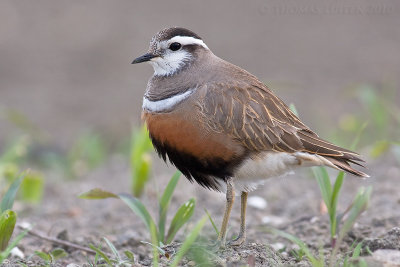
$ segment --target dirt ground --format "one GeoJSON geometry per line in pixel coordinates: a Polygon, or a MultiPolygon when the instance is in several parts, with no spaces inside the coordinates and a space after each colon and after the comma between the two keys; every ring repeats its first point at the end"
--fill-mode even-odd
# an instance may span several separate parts
{"type": "MultiPolygon", "coordinates": [[[[140,242],[149,240],[149,234],[140,220],[119,200],[85,200],[77,198],[77,195],[95,187],[100,187],[113,192],[125,192],[128,186],[129,168],[123,158],[115,157],[106,164],[81,180],[69,181],[60,181],[48,185],[43,203],[38,207],[20,212],[21,223],[28,223],[34,226],[34,230],[56,238],[61,233],[70,241],[86,247],[89,243],[99,244],[102,237],[107,237],[120,251],[131,250],[135,256],[137,266],[151,266],[151,247],[140,242]]],[[[315,180],[310,178],[308,171],[301,171],[297,174],[268,180],[264,186],[249,195],[262,197],[268,204],[262,209],[249,206],[247,217],[248,237],[246,244],[239,248],[228,248],[220,252],[215,264],[219,266],[241,266],[254,262],[256,266],[275,266],[279,265],[302,266],[309,266],[307,261],[296,262],[289,252],[294,246],[289,242],[264,231],[267,226],[278,228],[298,237],[317,252],[320,248],[329,251],[329,226],[326,214],[322,214],[320,209],[321,197],[315,180]],[[283,251],[276,252],[283,247],[283,251]]],[[[339,205],[339,212],[344,210],[359,187],[373,185],[373,193],[369,208],[361,217],[347,237],[341,249],[345,252],[356,241],[361,241],[373,251],[380,249],[400,249],[400,230],[399,226],[400,216],[400,197],[398,193],[400,169],[389,157],[369,165],[371,178],[363,180],[350,176],[346,177],[339,205]]],[[[221,222],[221,216],[224,206],[224,198],[222,194],[208,191],[190,183],[185,179],[181,179],[171,203],[171,211],[175,210],[190,197],[195,197],[197,205],[194,217],[188,227],[180,232],[176,241],[165,250],[172,252],[177,250],[186,232],[204,213],[205,207],[219,226],[221,222]]],[[[168,181],[174,169],[161,167],[156,173],[146,190],[143,201],[149,207],[153,207],[152,213],[156,215],[156,196],[168,181]]],[[[49,251],[54,247],[53,243],[29,235],[23,239],[18,247],[27,255],[33,254],[35,250],[49,251]]],[[[80,251],[67,248],[69,256],[56,262],[62,266],[72,263],[84,265],[92,256],[80,251]]],[[[239,228],[239,201],[236,201],[230,223],[228,237],[235,236],[239,228]]],[[[210,223],[207,223],[201,235],[210,242],[215,239],[215,233],[210,223]]],[[[34,267],[40,260],[34,256],[31,261],[34,267]]],[[[384,266],[368,257],[376,266],[384,266]]],[[[169,261],[164,257],[160,261],[165,264],[169,261]]],[[[192,265],[185,260],[183,266],[192,265]]]]}
{"type": "MultiPolygon", "coordinates": [[[[4,0],[0,2],[0,149],[21,132],[4,115],[3,111],[15,110],[25,115],[40,132],[41,143],[65,151],[83,130],[91,129],[102,134],[113,144],[128,136],[132,125],[139,125],[142,96],[148,79],[152,72],[149,66],[130,66],[132,59],[146,51],[151,36],[160,29],[175,25],[189,28],[200,34],[215,54],[248,70],[264,81],[287,103],[295,103],[302,119],[322,136],[328,136],[332,125],[338,125],[345,115],[362,111],[351,90],[357,84],[366,83],[378,88],[385,83],[394,84],[399,92],[400,56],[398,49],[400,42],[400,2],[396,0],[303,0],[239,1],[195,2],[188,4],[178,0],[156,3],[125,0],[117,1],[64,1],[41,0],[36,1],[4,0]]],[[[89,201],[77,198],[80,193],[99,187],[116,193],[130,191],[130,172],[127,160],[119,155],[110,155],[105,164],[86,175],[74,180],[64,178],[58,173],[45,170],[46,188],[43,202],[38,206],[27,207],[17,201],[15,208],[19,215],[19,223],[30,223],[34,230],[52,237],[60,236],[80,245],[99,244],[105,236],[121,251],[128,249],[134,253],[137,266],[151,266],[151,248],[140,241],[149,241],[149,234],[142,223],[120,200],[89,201]]],[[[298,263],[290,253],[293,244],[266,231],[265,227],[274,227],[295,235],[305,242],[317,253],[322,248],[323,252],[329,251],[329,225],[326,213],[321,212],[321,197],[316,181],[312,179],[309,170],[301,170],[290,176],[271,179],[250,195],[262,197],[268,205],[261,209],[249,205],[247,217],[248,237],[246,244],[239,248],[228,248],[219,253],[214,265],[225,266],[310,266],[305,260],[298,263]]],[[[400,166],[390,152],[376,160],[368,159],[368,152],[360,150],[367,162],[370,178],[363,180],[347,175],[338,208],[341,212],[347,207],[359,187],[373,185],[373,192],[369,209],[363,214],[345,240],[341,252],[346,251],[356,241],[361,241],[373,251],[388,250],[400,251],[400,166]]],[[[177,250],[186,233],[205,213],[205,207],[219,226],[224,205],[224,196],[193,185],[181,177],[171,204],[172,212],[192,196],[196,199],[196,209],[190,224],[178,234],[177,240],[166,249],[172,252],[177,250]]],[[[157,194],[162,191],[175,170],[156,159],[152,178],[141,200],[156,214],[157,194]]],[[[28,235],[17,245],[26,256],[32,255],[35,250],[48,251],[55,247],[53,243],[28,235]]],[[[70,256],[58,261],[55,267],[74,263],[82,266],[94,257],[81,251],[66,248],[70,256]]],[[[235,236],[239,228],[239,202],[237,198],[230,222],[229,237],[235,236]]],[[[215,233],[210,223],[206,224],[201,236],[210,241],[215,240],[215,233]]],[[[374,256],[363,255],[370,266],[383,266],[379,253],[374,256]]],[[[33,256],[27,266],[37,266],[41,261],[33,256]]],[[[186,259],[181,264],[188,267],[194,264],[186,259]]],[[[164,257],[159,260],[165,265],[169,261],[164,257]]],[[[17,259],[11,258],[11,267],[17,259]]]]}

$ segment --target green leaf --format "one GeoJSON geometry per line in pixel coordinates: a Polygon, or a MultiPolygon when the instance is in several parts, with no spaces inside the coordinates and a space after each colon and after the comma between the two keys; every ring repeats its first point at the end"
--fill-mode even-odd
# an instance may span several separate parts
{"type": "Polygon", "coordinates": [[[50,253],[50,254],[52,257],[53,261],[55,261],[61,258],[69,256],[68,255],[68,254],[64,249],[60,248],[57,248],[53,250],[50,253]]]}
{"type": "Polygon", "coordinates": [[[118,196],[110,192],[97,188],[93,189],[80,195],[79,194],[79,198],[86,199],[98,199],[115,198],[119,198],[118,196]]]}
{"type": "Polygon", "coordinates": [[[116,258],[119,260],[121,259],[120,255],[116,248],[107,238],[103,237],[103,239],[104,239],[111,250],[116,258]]]}
{"type": "Polygon", "coordinates": [[[11,210],[5,210],[0,216],[0,252],[5,250],[7,248],[9,241],[10,240],[15,227],[17,216],[15,212],[11,210]]]}
{"type": "Polygon", "coordinates": [[[358,243],[356,247],[355,247],[351,258],[354,259],[356,259],[360,257],[362,248],[362,242],[358,243]]]}
{"type": "Polygon", "coordinates": [[[321,194],[326,206],[327,206],[329,213],[330,213],[331,208],[332,188],[328,173],[325,168],[321,167],[313,167],[312,170],[320,188],[321,194]]]}
{"type": "Polygon", "coordinates": [[[201,231],[207,219],[207,216],[203,216],[201,220],[197,223],[193,229],[189,234],[181,246],[174,258],[174,260],[170,266],[171,267],[177,267],[179,263],[182,259],[183,257],[190,248],[197,238],[201,231]]]}
{"type": "Polygon", "coordinates": [[[148,180],[150,175],[151,165],[151,158],[148,153],[152,148],[152,144],[147,130],[144,125],[140,130],[135,130],[132,135],[131,142],[131,146],[130,161],[132,176],[132,191],[133,195],[138,197],[142,194],[144,187],[148,180]]]}
{"type": "Polygon", "coordinates": [[[51,258],[50,254],[43,252],[39,251],[35,251],[35,254],[46,262],[48,263],[52,262],[52,256],[51,258]]]}
{"type": "Polygon", "coordinates": [[[165,232],[166,217],[168,209],[172,196],[180,177],[181,174],[178,170],[173,176],[166,187],[162,196],[160,200],[159,201],[159,221],[158,225],[159,231],[159,240],[161,240],[165,242],[164,238],[165,232]]]}
{"type": "Polygon", "coordinates": [[[159,254],[158,242],[159,243],[158,235],[156,226],[152,220],[150,226],[151,239],[153,250],[153,267],[157,267],[159,266],[158,262],[159,254]]]}
{"type": "Polygon", "coordinates": [[[20,241],[23,237],[27,234],[28,230],[25,230],[22,232],[16,237],[13,240],[4,251],[0,253],[0,263],[2,263],[2,261],[8,257],[11,252],[11,251],[20,241]]]}
{"type": "Polygon", "coordinates": [[[107,264],[109,264],[109,266],[113,266],[112,262],[106,254],[102,251],[100,250],[102,249],[98,248],[91,244],[89,244],[89,247],[93,250],[99,255],[102,257],[104,261],[106,261],[107,264]]]}
{"type": "Polygon", "coordinates": [[[25,175],[23,172],[14,182],[13,182],[6,193],[1,201],[0,208],[0,212],[4,212],[5,210],[12,209],[13,204],[14,202],[15,196],[23,179],[25,175]]]}
{"type": "Polygon", "coordinates": [[[215,231],[217,236],[219,236],[219,231],[217,227],[212,218],[207,209],[205,209],[205,211],[215,231]]]}
{"type": "Polygon", "coordinates": [[[152,164],[152,160],[149,154],[145,152],[140,159],[138,159],[133,170],[133,174],[135,178],[133,180],[132,187],[132,191],[134,196],[139,197],[143,192],[145,186],[150,177],[150,173],[152,164]]]}
{"type": "Polygon", "coordinates": [[[20,194],[22,200],[35,204],[39,203],[42,199],[44,183],[44,179],[42,174],[38,172],[30,172],[25,175],[25,177],[21,183],[20,194]]]}
{"type": "Polygon", "coordinates": [[[166,240],[166,244],[169,244],[174,238],[176,234],[183,225],[190,219],[193,214],[195,206],[195,200],[196,199],[192,198],[181,206],[178,210],[171,222],[168,232],[166,240]]]}
{"type": "Polygon", "coordinates": [[[339,197],[340,190],[342,186],[345,175],[345,174],[342,170],[338,175],[335,181],[333,188],[332,196],[330,204],[331,208],[330,214],[331,228],[331,237],[334,237],[336,234],[336,228],[337,224],[336,217],[337,204],[339,197]]]}
{"type": "Polygon", "coordinates": [[[145,224],[148,230],[151,231],[152,224],[156,225],[155,224],[151,216],[146,208],[141,201],[134,197],[130,195],[126,194],[118,194],[119,198],[125,202],[129,207],[145,224]]]}
{"type": "Polygon", "coordinates": [[[124,252],[125,256],[130,260],[130,263],[134,263],[134,255],[131,251],[127,250],[125,251],[124,252]]]}

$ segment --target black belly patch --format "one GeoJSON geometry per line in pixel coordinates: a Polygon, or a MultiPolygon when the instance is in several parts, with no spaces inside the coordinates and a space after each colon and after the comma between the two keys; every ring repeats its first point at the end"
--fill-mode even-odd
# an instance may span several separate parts
{"type": "Polygon", "coordinates": [[[242,162],[244,157],[238,158],[228,161],[218,158],[207,158],[200,159],[188,153],[182,152],[172,147],[165,143],[162,143],[157,140],[150,134],[150,137],[154,147],[160,157],[165,161],[167,161],[167,155],[170,162],[179,169],[191,183],[194,179],[199,184],[205,188],[220,191],[220,183],[225,182],[230,177],[232,177],[237,166],[242,162]]]}

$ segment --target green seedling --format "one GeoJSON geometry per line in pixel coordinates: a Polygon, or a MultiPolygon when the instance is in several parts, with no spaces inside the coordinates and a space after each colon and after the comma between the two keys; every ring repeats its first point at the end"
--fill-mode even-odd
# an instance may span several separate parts
{"type": "Polygon", "coordinates": [[[330,266],[332,266],[341,243],[343,239],[346,235],[349,232],[360,215],[367,209],[371,194],[372,190],[372,187],[364,188],[360,188],[353,201],[344,213],[338,215],[337,221],[343,221],[341,227],[338,227],[338,235],[336,243],[331,254],[330,261],[330,266]]]}
{"type": "Polygon", "coordinates": [[[114,245],[108,239],[104,237],[104,240],[112,253],[110,256],[105,252],[101,249],[101,244],[97,247],[91,244],[90,243],[89,247],[96,252],[95,258],[93,262],[89,261],[89,265],[95,267],[93,266],[100,267],[111,267],[115,266],[119,267],[128,266],[133,266],[134,262],[134,256],[132,252],[128,250],[124,252],[124,257],[120,255],[120,254],[114,245]],[[105,261],[102,264],[101,261],[105,261]]]}
{"type": "Polygon", "coordinates": [[[364,259],[361,259],[360,257],[362,250],[362,242],[360,242],[354,247],[355,242],[351,247],[350,250],[352,250],[352,251],[351,255],[346,255],[343,261],[343,267],[351,267],[356,266],[363,267],[363,266],[367,267],[367,265],[364,259]],[[353,264],[356,263],[358,264],[353,264]]]}
{"type": "Polygon", "coordinates": [[[11,251],[18,243],[27,232],[24,232],[17,236],[13,242],[9,243],[14,230],[17,218],[17,214],[12,210],[13,205],[16,194],[24,177],[24,174],[22,174],[13,182],[1,200],[0,205],[0,263],[4,261],[7,258],[11,251]]]}
{"type": "Polygon", "coordinates": [[[340,171],[332,187],[329,175],[326,169],[322,167],[314,167],[312,169],[315,177],[318,183],[322,196],[324,202],[327,208],[330,222],[330,226],[331,244],[333,248],[336,242],[337,234],[337,226],[338,222],[337,211],[337,205],[339,197],[340,190],[343,183],[345,173],[340,171]]]}
{"type": "Polygon", "coordinates": [[[6,210],[0,214],[0,252],[4,251],[7,247],[10,240],[15,227],[17,216],[15,212],[11,210],[6,210]]]}
{"type": "MultiPolygon", "coordinates": [[[[306,256],[306,257],[312,265],[314,267],[321,267],[325,266],[324,258],[321,252],[319,256],[314,256],[310,249],[309,248],[305,243],[295,236],[285,232],[276,229],[270,228],[268,228],[268,231],[273,233],[286,239],[287,239],[298,246],[299,250],[297,251],[301,251],[302,255],[304,255],[300,258],[301,261],[302,257],[306,256]]],[[[299,258],[296,257],[296,259],[300,259],[299,258]]]]}
{"type": "Polygon", "coordinates": [[[57,248],[48,253],[40,251],[35,251],[35,255],[36,255],[44,261],[46,265],[44,266],[52,266],[56,261],[60,259],[68,256],[68,254],[65,250],[60,248],[57,248]]]}
{"type": "Polygon", "coordinates": [[[146,128],[142,126],[142,128],[133,132],[131,140],[131,144],[130,161],[132,177],[132,193],[135,197],[139,197],[143,192],[145,186],[149,179],[152,163],[150,152],[152,149],[152,144],[149,138],[148,132],[146,128]]]}
{"type": "Polygon", "coordinates": [[[22,182],[21,185],[19,193],[21,200],[34,204],[38,204],[41,200],[43,195],[44,182],[44,178],[42,173],[38,172],[30,172],[25,175],[25,177],[22,182]]]}
{"type": "Polygon", "coordinates": [[[290,254],[294,257],[297,262],[303,261],[302,260],[305,255],[306,255],[303,249],[294,249],[290,251],[290,254]]]}
{"type": "MultiPolygon", "coordinates": [[[[372,190],[370,186],[367,189],[361,188],[356,195],[353,201],[347,209],[342,214],[336,215],[336,206],[335,201],[337,204],[338,193],[340,190],[339,184],[341,183],[342,178],[337,179],[336,186],[332,186],[323,170],[321,173],[316,175],[320,181],[321,192],[325,195],[324,200],[326,199],[330,201],[326,201],[329,213],[328,203],[330,205],[331,235],[334,233],[334,238],[332,243],[333,248],[329,258],[329,267],[336,266],[337,261],[336,256],[341,243],[346,235],[351,229],[358,218],[367,208],[372,190]]],[[[314,256],[306,244],[298,238],[285,232],[274,229],[268,229],[268,231],[272,232],[284,238],[285,238],[298,245],[306,257],[314,267],[320,267],[325,266],[324,258],[322,254],[318,256],[314,256]]],[[[341,264],[344,266],[353,266],[352,263],[358,259],[362,245],[358,244],[354,250],[352,257],[346,257],[341,264]]],[[[363,260],[358,263],[362,264],[363,260]]]]}
{"type": "Polygon", "coordinates": [[[187,253],[194,243],[199,235],[207,219],[207,216],[203,216],[193,229],[188,235],[177,252],[170,266],[172,267],[176,267],[182,259],[185,254],[187,253]]]}
{"type": "Polygon", "coordinates": [[[138,199],[128,194],[115,194],[99,189],[94,189],[88,192],[81,194],[79,198],[90,199],[95,199],[116,198],[120,199],[142,220],[149,232],[151,237],[154,230],[153,225],[155,229],[155,233],[157,241],[157,246],[171,243],[180,229],[186,224],[193,214],[195,206],[195,200],[192,198],[182,205],[175,214],[167,232],[165,230],[165,223],[169,205],[177,183],[181,174],[178,171],[171,179],[166,188],[162,196],[159,200],[159,209],[158,224],[156,224],[145,205],[138,199]]]}
{"type": "Polygon", "coordinates": [[[11,243],[9,243],[7,247],[4,251],[0,251],[0,264],[6,259],[7,259],[11,252],[14,247],[16,247],[23,237],[27,234],[28,230],[25,230],[16,236],[11,243]]]}

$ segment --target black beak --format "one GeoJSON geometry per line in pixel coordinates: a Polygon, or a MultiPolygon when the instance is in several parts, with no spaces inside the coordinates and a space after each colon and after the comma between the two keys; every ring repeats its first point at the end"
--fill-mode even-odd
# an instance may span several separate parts
{"type": "Polygon", "coordinates": [[[158,57],[159,56],[151,53],[147,53],[133,60],[132,64],[135,64],[149,61],[153,58],[158,57]]]}

